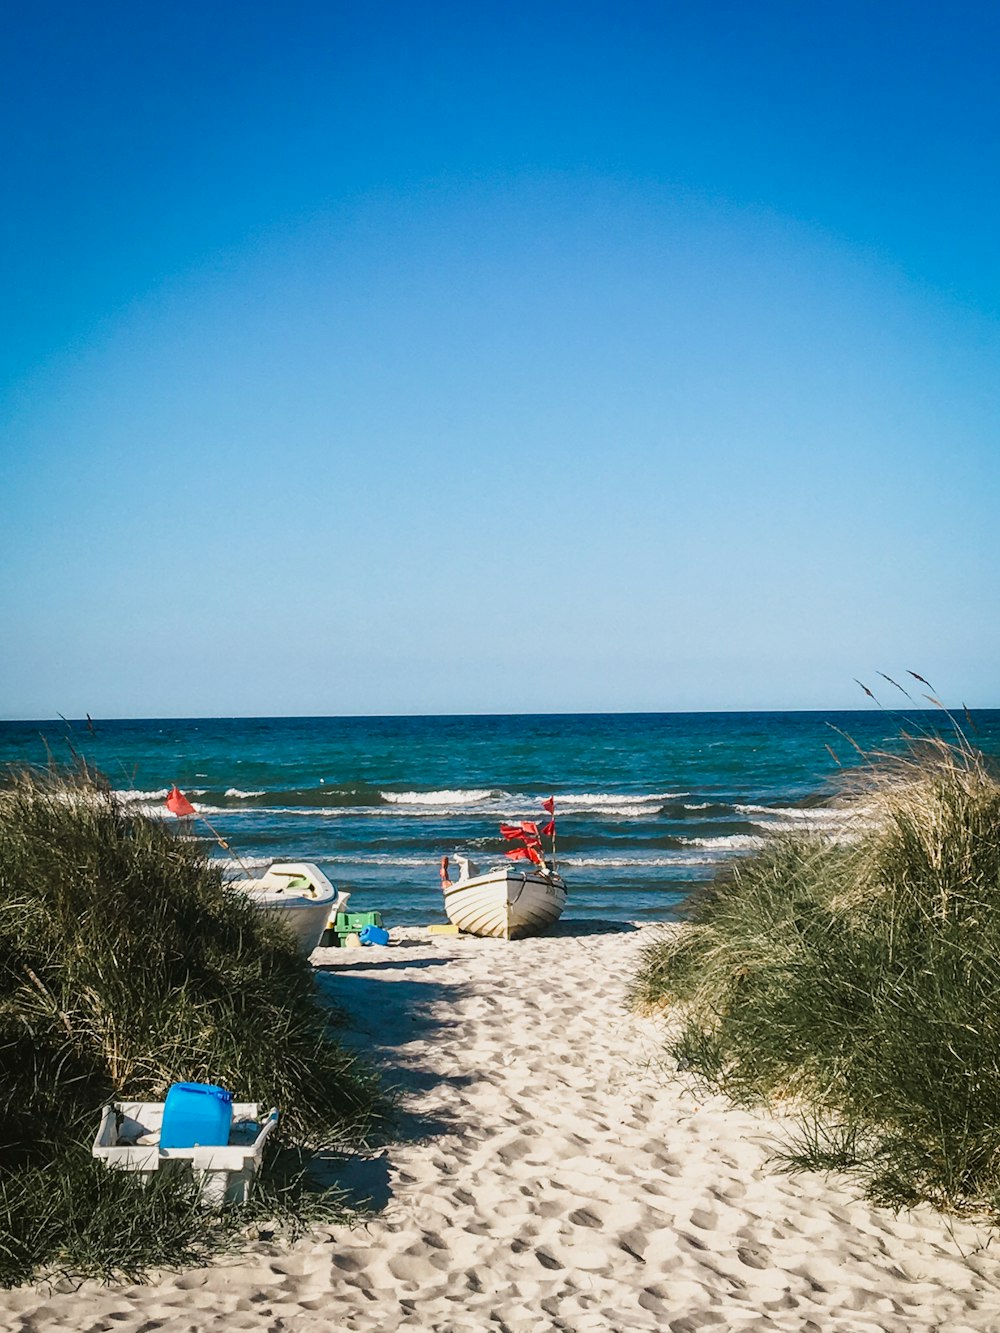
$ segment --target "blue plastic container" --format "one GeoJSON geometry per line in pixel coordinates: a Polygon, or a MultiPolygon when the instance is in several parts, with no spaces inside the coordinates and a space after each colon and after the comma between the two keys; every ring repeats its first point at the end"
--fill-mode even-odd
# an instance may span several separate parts
{"type": "Polygon", "coordinates": [[[374,925],[365,925],[359,932],[359,938],[362,945],[387,945],[389,942],[389,932],[380,926],[374,925]]]}
{"type": "Polygon", "coordinates": [[[197,1146],[228,1146],[232,1117],[232,1094],[219,1086],[196,1083],[174,1083],[168,1090],[164,1107],[160,1141],[160,1148],[187,1148],[197,1146]]]}

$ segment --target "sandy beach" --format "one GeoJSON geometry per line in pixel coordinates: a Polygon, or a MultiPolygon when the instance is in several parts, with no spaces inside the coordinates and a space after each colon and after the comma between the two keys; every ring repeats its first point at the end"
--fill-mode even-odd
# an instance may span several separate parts
{"type": "Polygon", "coordinates": [[[356,1017],[357,1036],[404,1094],[401,1142],[355,1166],[348,1184],[384,1208],[365,1226],[324,1230],[288,1248],[259,1242],[249,1255],[137,1285],[0,1292],[0,1329],[183,1333],[196,1330],[548,1330],[728,1329],[823,1333],[995,1330],[1000,1327],[1000,1252],[985,1230],[922,1210],[899,1216],[866,1203],[850,1179],[781,1174],[768,1160],[781,1125],[697,1094],[661,1065],[663,1019],[636,1018],[622,1006],[644,931],[566,921],[553,936],[511,944],[401,929],[388,949],[320,950],[313,955],[323,988],[356,1017]]]}

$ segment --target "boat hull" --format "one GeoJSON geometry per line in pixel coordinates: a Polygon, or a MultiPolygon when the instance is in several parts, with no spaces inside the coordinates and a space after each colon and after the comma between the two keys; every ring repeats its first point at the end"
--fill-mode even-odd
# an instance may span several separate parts
{"type": "Polygon", "coordinates": [[[307,956],[316,947],[338,902],[346,900],[313,863],[274,863],[261,878],[230,881],[226,887],[242,893],[259,909],[283,923],[293,936],[302,952],[307,956]]]}
{"type": "Polygon", "coordinates": [[[479,936],[507,939],[517,939],[541,933],[559,919],[565,905],[567,894],[566,886],[558,875],[501,868],[494,871],[444,886],[445,909],[450,921],[464,932],[479,936]]]}

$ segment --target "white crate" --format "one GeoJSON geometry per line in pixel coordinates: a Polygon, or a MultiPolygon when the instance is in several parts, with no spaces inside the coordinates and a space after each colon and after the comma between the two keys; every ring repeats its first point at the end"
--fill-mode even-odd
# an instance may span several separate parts
{"type": "Polygon", "coordinates": [[[92,1150],[93,1155],[112,1168],[142,1173],[148,1180],[160,1169],[190,1169],[200,1185],[202,1201],[208,1206],[220,1207],[225,1203],[245,1203],[254,1176],[261,1163],[264,1145],[278,1123],[278,1111],[272,1108],[263,1124],[259,1124],[259,1103],[234,1103],[229,1145],[182,1148],[159,1148],[159,1140],[165,1103],[119,1102],[105,1106],[92,1150]]]}

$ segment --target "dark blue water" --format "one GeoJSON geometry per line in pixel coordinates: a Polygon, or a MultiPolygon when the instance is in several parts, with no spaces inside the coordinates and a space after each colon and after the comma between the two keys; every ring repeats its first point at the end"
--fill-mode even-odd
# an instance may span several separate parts
{"type": "MultiPolygon", "coordinates": [[[[160,816],[168,788],[176,782],[249,867],[260,867],[275,858],[316,860],[339,886],[353,891],[352,908],[382,910],[389,924],[443,921],[437,865],[441,854],[464,851],[486,864],[503,851],[498,822],[546,818],[539,801],[556,796],[559,864],[572,890],[566,915],[617,920],[668,918],[694,885],[711,877],[720,865],[753,847],[770,829],[837,827],[836,778],[862,762],[857,750],[900,749],[900,731],[953,733],[953,724],[938,710],[907,714],[873,711],[844,713],[718,713],[376,718],[236,719],[0,723],[0,762],[39,765],[79,754],[103,771],[130,802],[160,816]]],[[[981,711],[960,720],[969,737],[990,754],[1000,755],[1000,711],[981,711]]],[[[195,829],[212,837],[204,821],[195,829]]]]}

